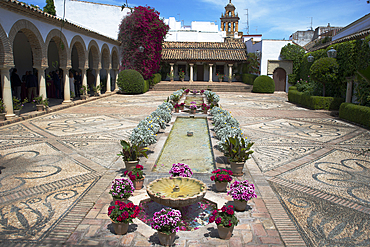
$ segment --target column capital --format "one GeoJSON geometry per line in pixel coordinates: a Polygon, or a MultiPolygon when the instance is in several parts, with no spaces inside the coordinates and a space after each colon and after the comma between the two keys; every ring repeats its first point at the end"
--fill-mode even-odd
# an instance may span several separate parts
{"type": "Polygon", "coordinates": [[[235,64],[228,64],[229,67],[231,67],[235,64]]]}
{"type": "Polygon", "coordinates": [[[62,71],[69,70],[73,67],[60,67],[60,69],[64,70],[62,71]]]}
{"type": "Polygon", "coordinates": [[[168,63],[172,66],[174,66],[176,64],[174,63],[168,63]]]}
{"type": "Polygon", "coordinates": [[[45,70],[49,67],[47,66],[34,66],[33,68],[37,69],[38,70],[45,70]]]}
{"type": "Polygon", "coordinates": [[[189,63],[190,67],[191,66],[195,65],[193,63],[189,63]]]}
{"type": "Polygon", "coordinates": [[[212,67],[214,65],[215,64],[210,64],[208,65],[212,67]]]}

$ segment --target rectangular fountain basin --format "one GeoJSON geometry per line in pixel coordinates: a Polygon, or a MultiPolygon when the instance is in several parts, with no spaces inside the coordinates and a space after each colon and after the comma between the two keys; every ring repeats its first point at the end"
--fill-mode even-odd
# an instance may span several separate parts
{"type": "Polygon", "coordinates": [[[153,169],[154,172],[168,172],[172,168],[172,164],[177,163],[185,163],[192,169],[193,173],[211,173],[215,168],[214,158],[212,148],[207,120],[206,118],[199,118],[177,117],[176,120],[160,154],[153,169]],[[193,132],[192,136],[187,135],[188,132],[193,132]]]}

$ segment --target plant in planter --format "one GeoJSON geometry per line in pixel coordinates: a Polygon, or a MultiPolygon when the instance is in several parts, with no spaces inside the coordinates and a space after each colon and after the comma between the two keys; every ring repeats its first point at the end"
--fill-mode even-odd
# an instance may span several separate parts
{"type": "Polygon", "coordinates": [[[201,107],[204,114],[207,114],[207,112],[210,108],[210,106],[204,103],[202,103],[201,107]]]}
{"type": "Polygon", "coordinates": [[[185,104],[186,103],[180,103],[180,110],[184,110],[185,104]]]}
{"type": "Polygon", "coordinates": [[[46,108],[48,107],[49,103],[47,97],[44,101],[42,98],[43,96],[41,95],[39,96],[34,98],[32,104],[35,104],[37,109],[37,111],[42,111],[46,108]]]}
{"type": "Polygon", "coordinates": [[[6,115],[5,111],[4,113],[5,109],[4,103],[2,99],[0,99],[0,121],[4,121],[5,119],[5,113],[6,115]]]}
{"type": "Polygon", "coordinates": [[[212,214],[212,216],[210,216],[209,221],[210,223],[215,222],[217,225],[219,235],[221,239],[229,239],[231,238],[234,227],[235,226],[237,226],[239,221],[235,215],[234,207],[231,205],[227,206],[223,206],[220,210],[214,210],[212,214]]]}
{"type": "Polygon", "coordinates": [[[170,100],[175,103],[176,103],[180,100],[181,96],[181,94],[177,93],[173,93],[172,95],[171,93],[170,100]]]}
{"type": "Polygon", "coordinates": [[[135,190],[139,190],[142,188],[144,181],[145,177],[144,176],[143,170],[143,166],[138,164],[137,166],[130,171],[126,170],[124,173],[125,176],[128,176],[133,183],[135,188],[135,190]]]}
{"type": "Polygon", "coordinates": [[[255,188],[254,184],[249,183],[247,179],[243,181],[236,181],[230,185],[229,192],[228,190],[228,195],[231,195],[234,200],[234,205],[236,210],[239,211],[244,211],[246,207],[248,201],[253,198],[257,198],[257,194],[255,192],[255,188]]]}
{"type": "Polygon", "coordinates": [[[190,107],[190,112],[191,114],[195,114],[197,109],[197,105],[195,104],[194,104],[190,105],[189,109],[190,107]]]}
{"type": "Polygon", "coordinates": [[[247,138],[229,137],[228,137],[222,145],[223,146],[224,154],[229,159],[231,166],[232,172],[233,170],[234,175],[240,176],[244,174],[243,173],[242,171],[244,166],[245,161],[249,159],[250,154],[254,153],[250,149],[254,143],[253,142],[249,142],[247,138]]]}
{"type": "Polygon", "coordinates": [[[26,97],[23,101],[23,102],[14,96],[13,97],[13,106],[14,114],[18,116],[19,116],[20,112],[24,106],[24,104],[28,102],[28,100],[26,97]]]}
{"type": "Polygon", "coordinates": [[[179,74],[179,79],[182,81],[184,81],[185,76],[185,72],[184,71],[180,71],[179,74]]]}
{"type": "Polygon", "coordinates": [[[190,89],[185,89],[184,92],[186,94],[188,94],[190,91],[190,89]]]}
{"type": "Polygon", "coordinates": [[[173,164],[172,167],[169,172],[171,175],[171,177],[191,177],[193,173],[192,172],[189,166],[185,164],[181,163],[176,163],[178,164],[173,164]]]}
{"type": "Polygon", "coordinates": [[[160,212],[155,212],[153,218],[153,222],[151,223],[151,227],[156,230],[158,231],[158,236],[161,244],[167,246],[172,246],[176,236],[176,232],[178,232],[181,221],[181,212],[178,210],[173,209],[169,208],[163,208],[160,212]]]}
{"type": "Polygon", "coordinates": [[[224,78],[224,75],[220,73],[216,73],[217,78],[218,76],[219,82],[222,82],[224,78]]]}
{"type": "Polygon", "coordinates": [[[193,90],[192,92],[195,96],[198,92],[197,90],[193,90]]]}
{"type": "Polygon", "coordinates": [[[99,85],[95,87],[95,86],[92,87],[94,94],[94,96],[99,96],[99,93],[101,89],[101,84],[99,84],[99,85]]]}
{"type": "Polygon", "coordinates": [[[112,181],[112,183],[111,188],[109,192],[112,196],[114,200],[127,201],[127,199],[131,196],[135,189],[133,184],[131,180],[126,178],[119,178],[112,181]]]}
{"type": "Polygon", "coordinates": [[[213,181],[215,181],[216,189],[218,191],[226,191],[227,184],[232,181],[232,179],[231,175],[233,175],[232,171],[225,169],[217,169],[213,171],[212,172],[213,175],[209,178],[213,181]]]}
{"type": "Polygon", "coordinates": [[[139,163],[139,157],[142,155],[147,158],[148,158],[147,154],[148,150],[148,148],[142,146],[141,143],[138,145],[134,144],[130,144],[130,143],[124,140],[121,140],[120,143],[122,147],[122,151],[118,154],[116,155],[121,156],[122,156],[124,163],[125,161],[126,168],[129,172],[130,171],[139,163]]]}
{"type": "Polygon", "coordinates": [[[170,81],[173,81],[174,79],[174,73],[172,70],[171,72],[166,75],[170,78],[170,81]]]}
{"type": "Polygon", "coordinates": [[[84,85],[83,84],[80,90],[81,99],[86,100],[88,97],[87,92],[88,94],[88,88],[84,85]]]}
{"type": "Polygon", "coordinates": [[[205,90],[202,89],[200,92],[200,94],[203,94],[205,90]]]}
{"type": "Polygon", "coordinates": [[[140,211],[139,207],[130,202],[131,203],[120,202],[122,201],[116,201],[114,205],[110,206],[108,209],[108,215],[110,218],[113,224],[114,230],[117,235],[121,235],[126,234],[128,229],[129,223],[132,223],[134,218],[136,218],[140,211]]]}
{"type": "Polygon", "coordinates": [[[177,102],[174,106],[175,112],[178,113],[180,109],[180,106],[177,102]]]}

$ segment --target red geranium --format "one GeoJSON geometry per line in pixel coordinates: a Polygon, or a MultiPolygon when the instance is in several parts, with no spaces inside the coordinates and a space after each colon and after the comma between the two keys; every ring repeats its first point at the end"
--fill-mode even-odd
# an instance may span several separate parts
{"type": "Polygon", "coordinates": [[[131,181],[142,179],[144,178],[143,173],[143,166],[138,164],[132,171],[126,171],[125,170],[124,175],[129,177],[131,181]]]}
{"type": "Polygon", "coordinates": [[[108,215],[112,220],[114,222],[132,223],[132,220],[138,215],[140,211],[139,207],[130,202],[131,203],[125,203],[117,200],[114,205],[109,207],[108,210],[108,215]]]}
{"type": "Polygon", "coordinates": [[[211,176],[211,178],[209,178],[213,181],[220,182],[231,182],[232,180],[231,174],[232,176],[233,174],[231,170],[223,169],[217,169],[211,172],[216,175],[211,176]]]}

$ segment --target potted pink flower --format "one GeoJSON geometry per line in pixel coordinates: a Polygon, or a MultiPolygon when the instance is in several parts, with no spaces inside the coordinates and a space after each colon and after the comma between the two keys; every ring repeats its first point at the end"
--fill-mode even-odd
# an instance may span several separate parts
{"type": "Polygon", "coordinates": [[[213,171],[212,172],[213,175],[209,178],[213,181],[215,181],[216,190],[220,192],[222,191],[226,191],[227,184],[232,181],[232,177],[231,176],[233,175],[232,171],[225,169],[217,169],[213,171]]]}
{"type": "Polygon", "coordinates": [[[126,234],[129,226],[129,223],[132,223],[134,218],[136,218],[140,211],[139,207],[130,202],[126,204],[125,202],[117,201],[116,201],[114,205],[109,207],[108,210],[108,215],[110,218],[113,224],[114,230],[117,235],[121,235],[126,234]]]}
{"type": "Polygon", "coordinates": [[[234,201],[234,205],[237,211],[244,211],[246,207],[248,201],[253,198],[257,198],[257,194],[255,192],[255,188],[254,184],[249,183],[247,179],[243,181],[236,181],[230,185],[229,191],[227,193],[232,197],[234,201]]]}
{"type": "Polygon", "coordinates": [[[176,163],[178,164],[173,164],[172,167],[169,172],[171,175],[171,177],[191,177],[193,173],[192,172],[189,166],[185,164],[181,163],[176,163]]]}
{"type": "Polygon", "coordinates": [[[194,95],[198,93],[198,91],[197,90],[193,90],[192,92],[194,95]]]}
{"type": "Polygon", "coordinates": [[[131,196],[135,189],[133,184],[131,180],[126,178],[119,178],[112,181],[112,183],[111,188],[109,192],[112,196],[115,201],[119,200],[120,201],[127,201],[127,199],[131,196]]]}
{"type": "Polygon", "coordinates": [[[239,221],[235,215],[234,207],[231,205],[228,206],[224,206],[219,210],[217,210],[217,209],[213,211],[212,216],[209,217],[209,221],[210,223],[215,222],[217,225],[219,235],[221,239],[229,239],[231,238],[234,227],[235,225],[236,227],[239,221]]]}
{"type": "Polygon", "coordinates": [[[158,237],[161,244],[167,246],[172,246],[174,242],[176,235],[176,234],[179,230],[180,225],[181,221],[181,212],[178,210],[173,209],[169,208],[163,208],[161,211],[154,213],[153,220],[151,224],[152,228],[158,231],[158,237]]]}
{"type": "Polygon", "coordinates": [[[144,180],[145,178],[143,174],[143,166],[141,165],[136,165],[136,167],[131,170],[133,171],[127,171],[127,169],[124,173],[125,176],[128,176],[133,183],[135,188],[135,190],[140,190],[143,186],[144,180]]]}
{"type": "Polygon", "coordinates": [[[190,112],[191,114],[195,114],[197,109],[197,105],[195,104],[194,104],[190,105],[189,109],[190,107],[190,112]]]}

